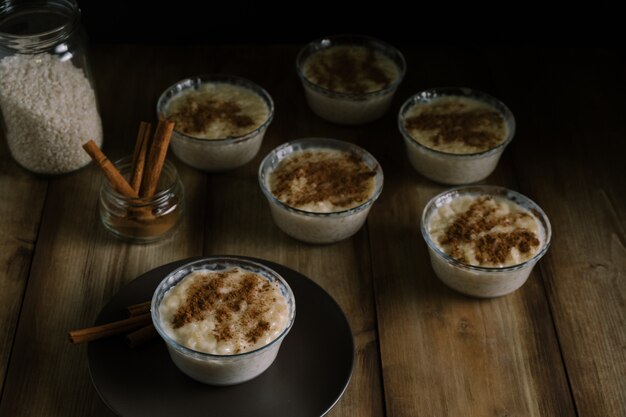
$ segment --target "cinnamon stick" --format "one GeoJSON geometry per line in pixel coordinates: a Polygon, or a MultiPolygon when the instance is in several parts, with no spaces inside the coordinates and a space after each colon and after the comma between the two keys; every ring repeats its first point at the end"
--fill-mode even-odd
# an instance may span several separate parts
{"type": "Polygon", "coordinates": [[[128,183],[115,167],[111,161],[104,155],[92,139],[83,145],[83,149],[85,150],[101,169],[113,188],[119,193],[128,197],[138,197],[138,194],[128,183]]]}
{"type": "Polygon", "coordinates": [[[145,313],[140,315],[102,325],[92,327],[68,332],[68,335],[71,342],[75,344],[97,340],[106,337],[126,332],[131,331],[151,323],[151,317],[149,313],[145,313]]]}
{"type": "Polygon", "coordinates": [[[150,312],[151,305],[151,301],[148,301],[140,303],[131,305],[126,308],[127,312],[129,316],[130,317],[131,317],[150,312]]]}
{"type": "Polygon", "coordinates": [[[156,191],[169,144],[175,123],[165,120],[159,120],[149,154],[147,165],[145,170],[140,192],[143,197],[152,197],[156,191]]]}
{"type": "Polygon", "coordinates": [[[140,328],[130,333],[126,336],[126,340],[130,347],[133,348],[137,347],[153,339],[158,336],[158,334],[153,324],[140,328]]]}
{"type": "Polygon", "coordinates": [[[142,121],[140,125],[133,155],[131,173],[131,187],[138,193],[139,193],[143,175],[147,154],[149,140],[150,138],[151,124],[146,122],[142,121]]]}

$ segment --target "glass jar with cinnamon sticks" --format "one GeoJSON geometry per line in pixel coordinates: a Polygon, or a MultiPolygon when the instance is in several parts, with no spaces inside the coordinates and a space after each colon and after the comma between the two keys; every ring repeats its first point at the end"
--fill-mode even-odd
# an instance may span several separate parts
{"type": "MultiPolygon", "coordinates": [[[[100,191],[100,198],[99,203],[101,220],[104,226],[117,237],[135,242],[150,242],[163,237],[175,227],[182,214],[184,204],[183,187],[175,167],[169,161],[165,161],[162,170],[157,193],[149,197],[131,197],[118,193],[107,181],[103,181],[100,191]]],[[[115,162],[115,166],[123,176],[128,176],[131,171],[131,157],[126,157],[115,162]]]]}
{"type": "Polygon", "coordinates": [[[85,150],[99,166],[108,180],[103,182],[100,191],[99,204],[100,218],[106,229],[119,238],[138,243],[148,243],[159,239],[169,234],[179,222],[184,209],[184,190],[176,169],[165,157],[173,128],[173,123],[161,120],[157,126],[154,137],[150,139],[150,124],[142,122],[133,156],[123,158],[112,164],[91,140],[83,146],[85,150]]]}

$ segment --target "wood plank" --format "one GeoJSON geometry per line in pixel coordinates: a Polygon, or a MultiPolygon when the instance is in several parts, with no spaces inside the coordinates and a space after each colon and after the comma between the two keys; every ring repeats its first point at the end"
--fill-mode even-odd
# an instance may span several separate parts
{"type": "MultiPolygon", "coordinates": [[[[204,217],[204,199],[187,198],[187,214],[175,235],[164,241],[149,245],[134,245],[123,243],[108,234],[100,224],[97,212],[98,191],[103,176],[93,165],[86,169],[51,181],[47,201],[9,369],[0,414],[4,416],[41,416],[52,415],[75,416],[112,416],[111,412],[98,397],[89,379],[85,346],[72,346],[67,340],[66,332],[71,329],[90,325],[104,305],[120,287],[140,274],[159,265],[182,258],[202,253],[202,233],[197,226],[197,220],[204,217]]],[[[163,70],[146,77],[146,72],[165,59],[159,49],[115,48],[95,48],[92,55],[105,131],[105,152],[113,158],[132,153],[136,131],[140,120],[154,120],[155,99],[164,85],[169,84],[171,74],[163,70]]],[[[206,184],[204,176],[178,164],[188,196],[204,195],[206,184]]]]}
{"type": "MultiPolygon", "coordinates": [[[[386,177],[383,195],[369,217],[369,227],[387,414],[394,416],[437,415],[509,416],[575,415],[545,293],[539,271],[534,271],[526,285],[513,294],[501,298],[488,300],[473,299],[456,293],[444,286],[435,276],[419,229],[422,209],[430,198],[449,187],[432,183],[413,171],[408,163],[400,134],[383,127],[370,129],[367,141],[382,164],[386,177]]],[[[403,99],[422,89],[440,85],[472,86],[499,96],[486,76],[489,72],[479,51],[450,51],[414,50],[406,54],[410,72],[398,93],[403,99]]],[[[486,182],[518,188],[510,166],[511,161],[507,151],[498,169],[486,182]]]]}
{"type": "Polygon", "coordinates": [[[302,137],[321,136],[356,141],[359,130],[330,124],[316,117],[307,107],[301,85],[293,69],[297,47],[264,47],[260,52],[251,52],[247,58],[254,62],[273,62],[271,67],[254,67],[249,74],[268,90],[275,102],[276,116],[269,128],[259,155],[249,164],[234,171],[210,176],[208,209],[205,249],[205,254],[231,254],[252,256],[280,263],[302,273],[322,286],[339,304],[348,318],[355,338],[356,354],[353,376],[346,393],[328,416],[383,416],[381,379],[367,238],[366,230],[361,230],[354,238],[331,245],[313,245],[301,243],[282,233],[273,223],[266,200],[259,187],[257,173],[259,165],[264,156],[281,143],[302,137]]]}
{"type": "Polygon", "coordinates": [[[0,393],[2,392],[16,328],[39,230],[48,184],[47,178],[34,176],[22,168],[12,159],[4,136],[0,132],[0,195],[2,199],[0,207],[0,263],[3,267],[0,271],[0,326],[0,393]]]}
{"type": "MultiPolygon", "coordinates": [[[[205,253],[228,252],[261,257],[283,263],[312,277],[327,288],[338,288],[331,292],[349,315],[359,351],[354,376],[349,391],[331,415],[382,415],[382,403],[372,297],[367,256],[358,256],[367,250],[365,231],[353,241],[344,242],[338,251],[300,244],[284,236],[272,225],[269,211],[259,212],[260,204],[249,205],[246,191],[255,192],[257,201],[262,198],[256,179],[256,167],[262,155],[255,162],[231,173],[210,175],[210,193],[206,195],[202,182],[194,172],[189,172],[184,180],[188,196],[193,196],[196,213],[188,216],[175,245],[172,241],[155,247],[128,247],[106,236],[102,230],[90,237],[80,233],[79,224],[85,229],[98,228],[94,216],[96,199],[86,197],[95,195],[99,178],[93,167],[83,175],[54,185],[54,204],[47,208],[40,241],[41,249],[37,256],[25,304],[24,315],[16,341],[19,351],[9,375],[11,387],[0,407],[0,414],[43,415],[49,410],[60,410],[61,415],[111,415],[96,397],[86,375],[86,364],[82,349],[67,344],[63,337],[69,321],[78,322],[74,327],[91,322],[102,305],[123,284],[145,270],[173,259],[195,255],[202,244],[198,240],[203,228],[197,226],[205,219],[200,207],[208,199],[205,253]],[[230,239],[243,226],[249,234],[247,222],[256,218],[250,212],[264,215],[263,228],[270,227],[275,240],[285,242],[285,250],[262,241],[230,239]],[[37,320],[43,309],[38,303],[45,295],[66,300],[68,307],[37,320]],[[85,363],[84,367],[61,368],[61,364],[46,368],[42,359],[48,355],[57,358],[65,357],[72,364],[85,363]],[[43,394],[35,401],[25,401],[27,393],[37,389],[43,394]],[[67,276],[67,281],[52,283],[43,276],[67,276]],[[26,346],[30,335],[43,341],[39,346],[26,346]],[[70,306],[84,299],[92,300],[89,304],[75,308],[70,306]],[[75,260],[70,264],[55,262],[69,256],[75,260]],[[87,272],[93,279],[86,284],[81,277],[87,272]],[[67,195],[80,196],[70,206],[67,195]],[[25,367],[21,366],[30,358],[36,359],[25,367]],[[347,280],[338,287],[337,277],[347,280]],[[190,191],[188,182],[195,184],[190,191]]],[[[261,59],[247,48],[235,49],[157,49],[162,55],[144,54],[138,49],[129,48],[122,50],[104,49],[99,51],[100,75],[106,74],[110,78],[100,83],[100,91],[106,91],[113,83],[113,74],[131,71],[130,79],[120,86],[121,91],[137,89],[145,92],[145,100],[132,99],[116,108],[113,98],[109,96],[102,107],[103,115],[108,111],[115,122],[108,125],[111,136],[122,137],[137,117],[128,117],[138,107],[145,116],[147,103],[171,82],[192,74],[204,72],[231,72],[254,79],[260,71],[251,65],[261,59]],[[141,68],[161,68],[161,76],[140,81],[141,68]],[[198,57],[211,56],[210,70],[200,70],[199,66],[208,64],[198,57]]],[[[282,90],[286,109],[293,99],[289,92],[299,87],[295,74],[271,74],[273,66],[265,71],[269,83],[282,90]]],[[[287,54],[284,48],[274,48],[272,61],[285,59],[284,69],[290,73],[296,49],[287,54]]],[[[114,154],[118,146],[130,152],[132,147],[115,140],[108,148],[114,154]]],[[[264,150],[269,150],[284,139],[279,134],[265,144],[264,150]]],[[[292,127],[281,124],[277,115],[277,133],[292,127]]],[[[297,120],[282,115],[283,121],[296,124],[297,120]]],[[[300,92],[300,107],[305,110],[304,97],[300,92]]],[[[329,136],[337,128],[329,126],[329,136]]],[[[305,118],[313,117],[306,109],[305,118]]]]}
{"type": "Polygon", "coordinates": [[[145,271],[169,261],[199,254],[229,253],[266,258],[300,271],[324,287],[343,306],[355,335],[357,354],[354,377],[344,397],[328,415],[379,415],[608,416],[626,416],[626,335],[623,280],[626,264],[623,214],[626,208],[623,167],[626,97],[623,58],[609,52],[586,51],[587,64],[575,53],[552,57],[527,51],[488,51],[492,57],[475,50],[405,50],[410,71],[386,117],[361,128],[339,127],[320,120],[309,111],[292,64],[298,47],[162,47],[114,45],[95,48],[92,55],[105,129],[105,151],[114,158],[131,153],[139,120],[154,120],[155,104],[160,92],[174,81],[192,74],[223,72],[246,76],[266,87],[276,102],[277,113],[258,158],[243,168],[223,174],[201,174],[177,162],[186,188],[188,212],[176,237],[147,247],[125,244],[108,235],[98,222],[96,207],[101,174],[93,167],[49,181],[28,175],[6,159],[5,145],[0,145],[0,222],[3,271],[0,276],[1,318],[0,370],[5,376],[0,416],[112,416],[90,384],[84,347],[70,346],[65,337],[66,330],[92,323],[100,309],[121,286],[145,271]],[[429,198],[446,188],[423,179],[409,166],[396,124],[397,108],[412,92],[438,85],[469,85],[493,93],[510,105],[518,120],[518,132],[495,174],[486,181],[514,188],[536,200],[549,214],[555,232],[553,245],[523,288],[506,298],[478,300],[456,294],[439,282],[433,273],[419,229],[420,212],[429,198]],[[268,151],[282,142],[304,136],[328,136],[359,143],[379,159],[385,172],[385,190],[371,212],[367,227],[350,240],[327,246],[304,245],[284,235],[274,225],[256,179],[257,164],[268,151]]]}
{"type": "Polygon", "coordinates": [[[582,61],[580,51],[547,51],[531,57],[525,62],[541,62],[541,65],[509,65],[520,60],[507,52],[503,60],[512,71],[497,78],[499,84],[515,106],[532,110],[520,114],[519,121],[524,130],[525,144],[515,148],[515,161],[522,187],[534,196],[549,215],[554,232],[554,240],[547,260],[540,265],[551,306],[577,410],[580,416],[626,416],[626,318],[625,299],[626,243],[625,225],[626,201],[623,159],[626,153],[624,113],[626,109],[626,94],[623,57],[616,52],[587,50],[582,61]],[[526,95],[515,94],[525,89],[526,95]]]}

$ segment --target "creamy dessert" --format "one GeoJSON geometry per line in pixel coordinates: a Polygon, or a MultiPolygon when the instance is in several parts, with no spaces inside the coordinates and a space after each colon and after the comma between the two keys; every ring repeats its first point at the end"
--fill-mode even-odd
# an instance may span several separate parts
{"type": "Polygon", "coordinates": [[[443,152],[457,154],[469,154],[487,151],[504,142],[508,136],[508,128],[505,120],[501,113],[487,103],[471,98],[459,96],[444,96],[425,103],[417,103],[404,114],[404,125],[406,130],[413,139],[426,147],[443,152]]]}
{"type": "Polygon", "coordinates": [[[356,45],[338,45],[314,53],[305,60],[302,69],[304,77],[314,84],[331,91],[339,93],[358,94],[370,93],[384,90],[397,81],[400,76],[399,68],[389,57],[371,47],[356,45]]]}
{"type": "Polygon", "coordinates": [[[279,164],[270,175],[269,180],[270,191],[281,201],[291,207],[310,212],[325,213],[347,210],[362,204],[374,194],[376,170],[371,168],[362,161],[358,155],[331,149],[311,149],[292,153],[279,164]]]}
{"type": "Polygon", "coordinates": [[[242,136],[258,128],[268,119],[270,111],[266,103],[258,94],[247,88],[227,83],[208,83],[200,85],[197,89],[185,90],[170,99],[165,108],[165,117],[174,122],[176,131],[195,138],[211,140],[242,136]]]}
{"type": "Polygon", "coordinates": [[[297,239],[313,243],[330,243],[352,236],[363,224],[371,206],[380,194],[382,187],[382,171],[374,158],[362,149],[348,143],[327,139],[304,139],[286,144],[273,151],[263,162],[260,169],[260,180],[262,188],[268,198],[274,220],[283,231],[297,239]]]}
{"type": "Polygon", "coordinates": [[[281,334],[289,323],[289,307],[276,282],[270,282],[261,275],[237,268],[218,272],[208,271],[193,271],[165,295],[159,307],[162,327],[168,335],[182,345],[197,351],[218,355],[228,355],[248,352],[267,345],[281,334]]]}
{"type": "Polygon", "coordinates": [[[174,362],[184,373],[201,382],[217,385],[230,385],[246,381],[259,375],[273,363],[281,343],[293,323],[295,315],[295,303],[293,295],[286,282],[275,272],[268,268],[250,261],[234,258],[211,258],[191,263],[170,274],[158,287],[153,300],[153,321],[157,330],[167,343],[168,349],[174,362]]]}
{"type": "Polygon", "coordinates": [[[505,147],[513,137],[515,125],[514,119],[508,108],[495,99],[483,93],[465,89],[448,88],[424,91],[410,98],[401,108],[398,122],[400,130],[403,134],[410,162],[417,171],[432,180],[448,184],[461,184],[479,181],[485,178],[494,170],[505,147]]]}
{"type": "Polygon", "coordinates": [[[539,252],[543,238],[539,223],[535,216],[517,204],[502,197],[465,195],[454,199],[433,213],[428,222],[428,233],[441,250],[458,261],[468,265],[487,267],[505,267],[520,264],[530,259],[539,252]]]}
{"type": "Polygon", "coordinates": [[[453,190],[436,197],[426,206],[422,222],[422,232],[429,246],[433,268],[437,274],[447,285],[466,294],[485,297],[503,295],[516,289],[524,283],[533,266],[547,249],[550,237],[550,226],[541,209],[524,196],[502,188],[485,186],[453,190]]]}
{"type": "Polygon", "coordinates": [[[238,77],[214,75],[192,78],[180,81],[169,88],[162,94],[157,106],[158,116],[175,122],[175,129],[172,139],[172,148],[177,157],[186,163],[196,168],[207,171],[220,171],[238,167],[250,161],[258,153],[266,130],[273,117],[273,101],[265,90],[250,81],[238,77]]]}
{"type": "Polygon", "coordinates": [[[365,37],[337,36],[315,41],[305,47],[300,53],[297,60],[297,66],[305,91],[308,104],[314,112],[324,119],[341,124],[361,124],[377,119],[387,110],[397,87],[403,78],[405,70],[404,58],[396,49],[380,41],[365,37]]]}

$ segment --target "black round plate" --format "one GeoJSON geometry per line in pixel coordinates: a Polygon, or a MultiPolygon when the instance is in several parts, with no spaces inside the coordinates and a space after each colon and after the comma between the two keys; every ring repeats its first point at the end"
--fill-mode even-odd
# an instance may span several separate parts
{"type": "MultiPolygon", "coordinates": [[[[215,387],[196,382],[179,371],[171,361],[164,343],[160,338],[135,349],[128,348],[123,337],[113,337],[89,343],[88,359],[91,378],[101,398],[118,415],[126,417],[186,416],[221,417],[238,416],[307,417],[323,415],[335,405],[350,381],[354,359],[354,345],[351,330],[344,314],[335,301],[318,285],[301,274],[283,266],[264,260],[248,258],[270,267],[282,275],[292,288],[296,301],[296,320],[290,332],[285,338],[275,361],[267,371],[249,382],[229,387],[215,387]]],[[[156,287],[167,274],[182,265],[198,258],[192,258],[164,265],[142,275],[121,289],[101,312],[95,323],[99,324],[125,318],[124,307],[150,299],[156,287]]]]}

